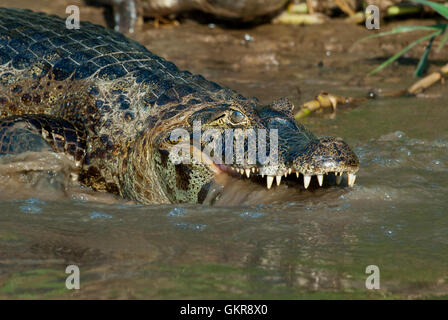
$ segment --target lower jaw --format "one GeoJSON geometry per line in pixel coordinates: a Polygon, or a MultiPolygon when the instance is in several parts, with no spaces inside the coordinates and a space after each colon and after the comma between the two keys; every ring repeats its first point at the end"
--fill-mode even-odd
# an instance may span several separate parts
{"type": "Polygon", "coordinates": [[[336,182],[336,176],[333,174],[327,174],[321,187],[314,176],[306,190],[304,187],[302,174],[297,178],[294,173],[283,179],[278,187],[275,182],[270,189],[266,189],[266,178],[256,175],[252,175],[249,179],[238,174],[231,175],[224,173],[218,175],[211,185],[206,198],[203,203],[206,205],[230,207],[228,206],[253,205],[265,205],[269,204],[293,202],[301,203],[318,199],[325,195],[325,199],[332,199],[339,196],[344,193],[349,192],[350,188],[347,188],[347,182],[345,176],[339,187],[336,182]]]}

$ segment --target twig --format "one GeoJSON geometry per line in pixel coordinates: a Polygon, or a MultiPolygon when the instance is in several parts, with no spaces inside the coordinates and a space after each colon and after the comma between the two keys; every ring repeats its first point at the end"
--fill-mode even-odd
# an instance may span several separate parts
{"type": "Polygon", "coordinates": [[[395,5],[388,7],[386,13],[386,17],[399,16],[412,14],[419,13],[423,11],[423,9],[421,6],[413,4],[403,4],[399,5],[395,5]]]}
{"type": "Polygon", "coordinates": [[[448,75],[448,64],[444,65],[439,71],[435,72],[432,73],[420,80],[415,83],[410,87],[407,89],[407,93],[413,95],[414,95],[418,94],[422,92],[439,81],[443,83],[444,79],[445,76],[448,75]]]}
{"type": "Polygon", "coordinates": [[[336,95],[334,95],[326,92],[322,92],[316,96],[314,100],[309,101],[301,105],[300,109],[294,116],[296,120],[304,117],[320,109],[327,108],[332,108],[334,113],[339,103],[343,105],[349,103],[358,102],[366,99],[360,98],[345,97],[336,95]]]}
{"type": "MultiPolygon", "coordinates": [[[[344,97],[331,94],[324,92],[322,92],[312,100],[301,105],[300,110],[294,114],[295,120],[305,117],[318,110],[331,107],[334,113],[338,104],[358,103],[363,102],[368,98],[362,98],[344,97]]],[[[448,64],[446,64],[438,71],[432,73],[415,83],[407,89],[403,90],[387,91],[377,96],[382,98],[389,97],[415,96],[440,81],[443,83],[445,78],[448,74],[448,64]]]]}
{"type": "Polygon", "coordinates": [[[344,0],[336,0],[335,2],[338,7],[349,16],[352,16],[356,14],[355,9],[354,11],[348,3],[344,0]]]}
{"type": "Polygon", "coordinates": [[[310,14],[314,14],[314,12],[315,12],[312,4],[312,0],[306,0],[307,5],[308,9],[308,13],[310,14]]]}

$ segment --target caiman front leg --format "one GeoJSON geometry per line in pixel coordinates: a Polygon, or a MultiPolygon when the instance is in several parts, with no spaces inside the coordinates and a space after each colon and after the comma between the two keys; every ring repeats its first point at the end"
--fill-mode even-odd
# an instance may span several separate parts
{"type": "Polygon", "coordinates": [[[99,2],[112,7],[114,23],[114,30],[124,33],[133,33],[135,30],[138,23],[138,15],[137,0],[99,0],[99,2]]]}
{"type": "Polygon", "coordinates": [[[75,166],[78,170],[75,175],[82,184],[90,187],[94,190],[100,190],[107,191],[111,193],[118,194],[117,188],[113,185],[108,184],[95,166],[89,166],[86,154],[86,131],[81,125],[77,125],[61,118],[40,114],[28,114],[26,115],[17,115],[0,119],[0,156],[12,155],[16,155],[27,152],[44,152],[51,151],[57,153],[62,153],[72,157],[75,166]]]}
{"type": "MultiPolygon", "coordinates": [[[[103,178],[86,165],[86,132],[81,125],[76,125],[64,119],[41,114],[29,114],[25,115],[16,115],[0,119],[0,165],[7,163],[14,167],[30,184],[47,191],[50,185],[58,189],[64,188],[66,182],[53,178],[59,173],[59,169],[50,163],[37,166],[33,166],[32,162],[35,157],[46,157],[45,153],[51,153],[64,154],[70,163],[60,162],[69,171],[70,180],[79,182],[95,190],[108,189],[102,187],[105,183],[103,178]],[[25,167],[20,163],[30,161],[25,167]],[[13,156],[9,160],[7,156],[13,156]]],[[[60,179],[68,178],[66,170],[60,179]]],[[[116,194],[116,190],[106,190],[116,194]]]]}
{"type": "Polygon", "coordinates": [[[11,155],[15,155],[26,152],[39,152],[52,151],[58,153],[64,153],[72,156],[74,161],[80,164],[83,162],[86,150],[86,134],[83,128],[81,128],[63,119],[40,114],[29,114],[27,115],[17,115],[0,119],[0,156],[11,155]]]}

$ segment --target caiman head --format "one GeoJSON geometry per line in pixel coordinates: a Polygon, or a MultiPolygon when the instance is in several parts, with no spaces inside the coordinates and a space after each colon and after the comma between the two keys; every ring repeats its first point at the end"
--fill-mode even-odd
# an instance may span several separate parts
{"type": "Polygon", "coordinates": [[[149,133],[142,138],[134,152],[134,158],[138,159],[130,173],[136,183],[132,186],[131,197],[141,202],[202,203],[211,204],[218,199],[229,181],[228,177],[236,177],[257,184],[263,183],[269,189],[275,189],[282,181],[294,179],[296,183],[294,188],[307,189],[314,178],[320,187],[325,183],[340,184],[343,174],[347,174],[347,184],[353,186],[359,166],[358,158],[345,142],[339,139],[330,137],[318,138],[295,120],[292,114],[292,105],[285,99],[275,102],[269,106],[263,106],[253,100],[235,100],[204,106],[177,108],[181,110],[170,111],[170,117],[162,115],[149,133]]]}

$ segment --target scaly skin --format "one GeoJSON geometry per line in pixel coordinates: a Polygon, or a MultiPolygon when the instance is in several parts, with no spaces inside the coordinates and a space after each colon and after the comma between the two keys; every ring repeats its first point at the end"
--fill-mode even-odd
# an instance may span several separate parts
{"type": "MultiPolygon", "coordinates": [[[[48,145],[40,149],[70,154],[80,169],[80,182],[97,190],[111,192],[142,203],[163,203],[202,202],[210,197],[209,190],[217,190],[221,186],[220,177],[247,169],[268,179],[293,172],[309,175],[333,172],[355,173],[359,167],[357,157],[343,141],[332,138],[318,139],[301,125],[296,123],[290,113],[291,107],[286,100],[276,102],[271,106],[263,106],[253,99],[248,99],[231,90],[185,71],[181,71],[173,64],[153,54],[137,43],[116,32],[88,23],[82,23],[79,30],[66,30],[65,19],[25,10],[0,8],[0,119],[0,155],[28,151],[39,151],[17,138],[25,131],[32,141],[38,142],[41,136],[48,145]],[[213,128],[224,134],[224,129],[278,129],[278,165],[250,164],[237,164],[221,165],[206,160],[189,164],[175,164],[168,155],[176,143],[169,138],[173,129],[183,128],[192,134],[192,124],[200,119],[203,130],[213,128]]],[[[243,149],[247,156],[248,145],[243,149]]]]}
{"type": "Polygon", "coordinates": [[[136,24],[138,13],[139,12],[146,17],[161,17],[196,10],[204,12],[221,18],[232,19],[245,22],[251,21],[260,17],[274,15],[282,10],[290,0],[189,0],[100,0],[100,2],[113,8],[114,14],[115,30],[122,32],[133,32],[136,24]]]}

